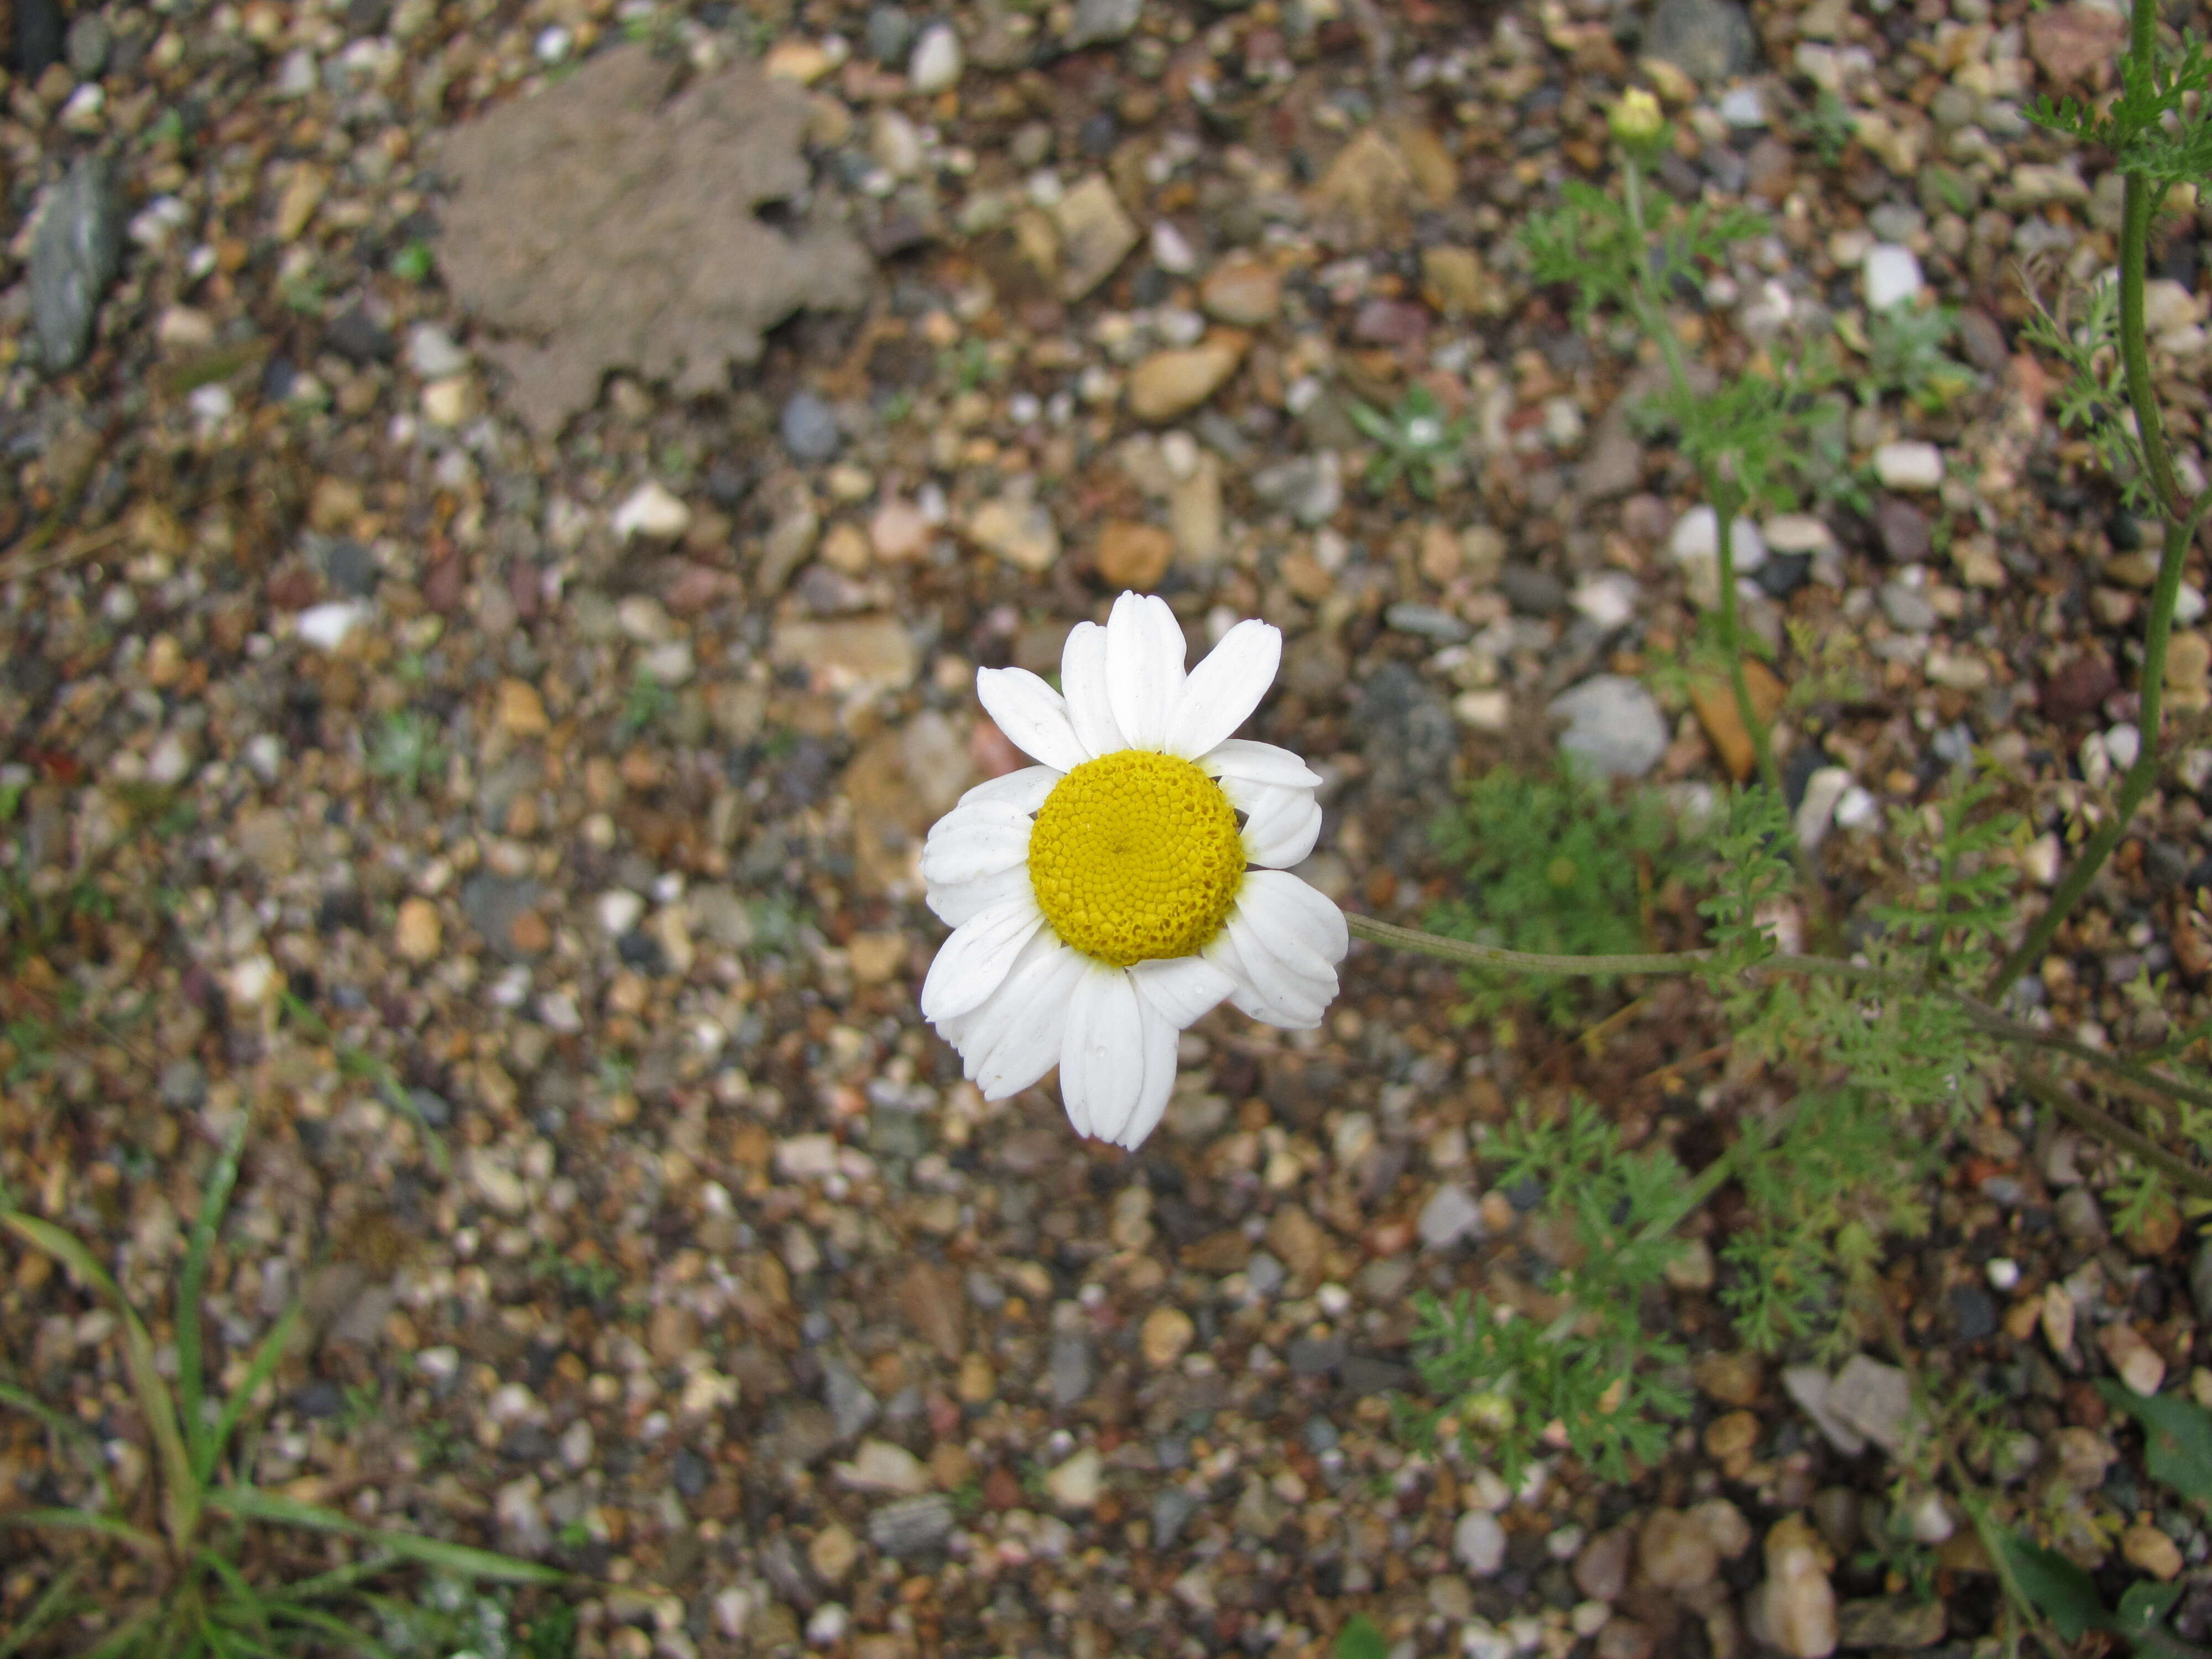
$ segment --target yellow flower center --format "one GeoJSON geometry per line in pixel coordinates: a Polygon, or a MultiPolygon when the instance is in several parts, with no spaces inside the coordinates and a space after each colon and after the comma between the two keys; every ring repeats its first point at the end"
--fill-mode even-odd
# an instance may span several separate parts
{"type": "Polygon", "coordinates": [[[1030,845],[1029,870],[1037,902],[1057,936],[1078,951],[1115,966],[1194,954],[1216,934],[1237,895],[1246,863],[1234,811],[1218,785],[1189,762],[1161,754],[1132,749],[1083,763],[1061,778],[1036,814],[1030,845]]]}

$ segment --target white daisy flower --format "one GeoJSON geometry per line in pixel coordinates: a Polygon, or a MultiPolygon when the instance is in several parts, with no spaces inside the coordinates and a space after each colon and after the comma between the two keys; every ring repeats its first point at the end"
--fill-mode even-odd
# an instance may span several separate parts
{"type": "Polygon", "coordinates": [[[1224,998],[1254,1018],[1295,1030],[1316,1027],[1337,990],[1336,968],[1349,945],[1346,920],[1335,904],[1287,871],[1310,854],[1321,824],[1316,775],[1288,750],[1232,738],[1271,686],[1282,653],[1280,631],[1255,619],[1238,623],[1188,676],[1182,630],[1164,600],[1123,592],[1105,624],[1079,623],[1064,647],[1061,694],[1023,669],[978,671],[979,698],[1007,738],[1041,763],[974,787],[929,833],[921,860],[929,907],[955,930],[932,964],[921,996],[923,1015],[961,1054],[966,1075],[993,1101],[1019,1093],[1059,1065],[1063,1100],[1076,1131],[1135,1149],[1158,1125],[1173,1087],[1178,1034],[1224,998]]]}

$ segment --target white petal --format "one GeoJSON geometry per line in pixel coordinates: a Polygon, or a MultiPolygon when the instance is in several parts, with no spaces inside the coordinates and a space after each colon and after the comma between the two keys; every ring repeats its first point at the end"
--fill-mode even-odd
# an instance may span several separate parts
{"type": "Polygon", "coordinates": [[[1228,738],[1197,759],[1195,763],[1207,775],[1281,787],[1317,787],[1323,781],[1292,752],[1277,746],[1249,740],[1228,738]]]}
{"type": "Polygon", "coordinates": [[[1274,955],[1253,931],[1249,919],[1232,911],[1226,926],[1205,949],[1204,955],[1238,983],[1231,1000],[1238,1009],[1251,1017],[1288,1029],[1309,1029],[1318,1024],[1336,988],[1333,974],[1326,983],[1303,975],[1274,955]]]}
{"type": "Polygon", "coordinates": [[[1249,872],[1239,891],[1235,905],[1272,951],[1302,975],[1334,980],[1335,966],[1348,952],[1349,933],[1342,909],[1307,883],[1283,870],[1249,872]]]}
{"type": "Polygon", "coordinates": [[[1064,774],[1050,767],[1036,766],[1019,769],[976,785],[962,794],[957,805],[963,806],[988,803],[1010,804],[1024,812],[1035,813],[1064,774]]]}
{"type": "Polygon", "coordinates": [[[970,881],[929,885],[925,898],[930,910],[948,927],[956,928],[1018,894],[1033,896],[1033,888],[1024,863],[970,881]]]}
{"type": "Polygon", "coordinates": [[[1031,896],[1018,895],[958,927],[938,952],[927,975],[920,1000],[922,1013],[931,1023],[953,1018],[974,1010],[1000,988],[1019,954],[1045,920],[1031,896]]]}
{"type": "Polygon", "coordinates": [[[1108,682],[1112,709],[1121,732],[1131,748],[1157,750],[1163,747],[1184,680],[1183,669],[1187,647],[1179,623],[1164,599],[1125,592],[1115,602],[1108,622],[1108,682]]]}
{"type": "Polygon", "coordinates": [[[1063,694],[1074,732],[1092,758],[1128,748],[1115,718],[1109,687],[1107,630],[1094,623],[1079,623],[1071,632],[1064,647],[1061,672],[1063,694]]]}
{"type": "Polygon", "coordinates": [[[1273,682],[1281,658],[1282,637],[1279,629],[1263,622],[1249,618],[1234,625],[1186,679],[1170,721],[1166,744],[1167,752],[1193,761],[1213,750],[1249,719],[1273,682]]]}
{"type": "Polygon", "coordinates": [[[1143,1017],[1137,994],[1127,971],[1092,962],[1077,983],[1069,1007],[1060,1055],[1060,1088],[1071,1120],[1081,1133],[1111,1140],[1130,1121],[1140,1094],[1145,1074],[1143,1017]]]}
{"type": "Polygon", "coordinates": [[[933,827],[926,841],[920,865],[925,881],[932,884],[966,882],[1023,865],[1027,858],[1032,823],[1030,816],[1006,802],[988,802],[971,806],[957,808],[933,827]]]}
{"type": "Polygon", "coordinates": [[[1060,1059],[1070,994],[1087,960],[1052,938],[1048,930],[1036,937],[1000,995],[986,1007],[992,1018],[975,1022],[961,1049],[967,1073],[989,1101],[1005,1099],[1037,1083],[1060,1059]]]}
{"type": "Polygon", "coordinates": [[[1179,1030],[1189,1026],[1231,993],[1236,984],[1224,970],[1200,956],[1141,961],[1129,969],[1139,994],[1179,1030]]]}
{"type": "Polygon", "coordinates": [[[1176,1041],[1180,1028],[1154,1008],[1143,1009],[1143,1077],[1139,1092],[1128,1118],[1113,1133],[1103,1137],[1133,1152],[1157,1127],[1172,1094],[1176,1073],[1176,1041]]]}
{"type": "Polygon", "coordinates": [[[1065,773],[1090,757],[1076,737],[1063,700],[1043,679],[1024,669],[979,669],[977,676],[978,697],[1008,740],[1038,761],[1065,773]]]}
{"type": "Polygon", "coordinates": [[[1272,805],[1267,815],[1252,814],[1241,834],[1247,858],[1251,863],[1269,869],[1285,869],[1301,863],[1311,854],[1322,824],[1322,812],[1309,792],[1271,791],[1283,798],[1279,805],[1272,805]]]}

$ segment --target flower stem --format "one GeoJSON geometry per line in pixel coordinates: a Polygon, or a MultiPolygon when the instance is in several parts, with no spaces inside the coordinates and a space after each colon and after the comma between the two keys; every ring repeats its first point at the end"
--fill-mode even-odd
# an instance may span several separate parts
{"type": "MultiPolygon", "coordinates": [[[[1887,991],[1939,998],[1954,1004],[1984,1033],[2011,1045],[2046,1050],[2116,1077],[2137,1089],[2212,1109],[2212,1092],[2121,1058],[2037,1030],[2003,1014],[1984,1000],[1939,986],[1928,986],[1918,977],[1827,956],[1776,954],[1748,966],[1743,972],[1757,976],[1796,974],[1838,979],[1865,986],[1871,993],[1887,991]]],[[[1674,975],[1705,971],[1713,961],[1711,951],[1577,956],[1522,952],[1437,935],[1354,913],[1346,913],[1347,928],[1355,938],[1462,965],[1528,974],[1597,978],[1634,974],[1674,975]]]]}
{"type": "MultiPolygon", "coordinates": [[[[2039,965],[2066,916],[2076,906],[2124,835],[2160,771],[2162,702],[2167,647],[2187,550],[2212,501],[2212,489],[2191,501],[2174,471],[2152,378],[2145,319],[2146,269],[2151,223],[2162,193],[2138,172],[2126,174],[2118,267],[2120,347],[2130,404],[2136,417],[2142,464],[2165,522],[2160,560],[2146,625],[2139,690],[2138,754],[2123,780],[2111,814],[2085,846],[2042,913],[1984,987],[1984,996],[1996,1001],[2027,972],[2039,965]]],[[[2155,54],[2156,6],[2146,0],[2134,8],[2129,52],[2132,65],[2148,81],[2155,54]]]]}

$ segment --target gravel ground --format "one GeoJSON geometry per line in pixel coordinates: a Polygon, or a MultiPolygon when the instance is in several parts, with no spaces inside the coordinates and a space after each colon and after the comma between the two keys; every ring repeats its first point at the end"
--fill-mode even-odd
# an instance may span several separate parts
{"type": "MultiPolygon", "coordinates": [[[[1729,368],[1808,317],[1863,329],[1869,292],[1955,305],[1967,386],[1933,413],[1890,397],[1850,420],[1864,501],[1764,522],[1747,605],[1791,684],[1838,677],[1783,733],[1801,828],[1846,903],[1888,866],[1890,824],[1984,745],[2038,819],[2031,879],[2054,880],[2064,826],[2135,753],[2133,665],[2153,556],[2021,343],[2022,258],[2080,282],[2112,262],[2119,181],[2024,121],[2034,93],[2095,87],[2121,25],[2091,3],[1526,5],[1096,0],[1034,9],[337,0],[78,8],[17,0],[0,155],[13,235],[0,305],[0,784],[9,789],[0,1172],[29,1206],[102,1241],[124,1283],[158,1308],[222,1132],[251,1111],[250,1147],[208,1310],[232,1366],[295,1295],[309,1316],[254,1455],[264,1485],[580,1571],[580,1656],[1318,1655],[1362,1612],[1405,1654],[1719,1655],[1855,1648],[1974,1651],[1996,1595],[1972,1530],[1900,1469],[1901,1374],[1863,1354],[1841,1374],[1734,1352],[1699,1249],[1665,1313],[1697,1352],[1697,1407],[1664,1466],[1616,1488],[1555,1457],[1511,1492],[1471,1455],[1411,1451],[1392,1430],[1419,1290],[1540,1299],[1556,1240],[1482,1175],[1484,1127],[1577,1089],[1702,1163],[1742,1078],[1688,990],[1658,988],[1594,1050],[1454,1024],[1451,973],[1357,947],[1325,1028],[1285,1035],[1218,1011],[1191,1030],[1167,1123],[1135,1156],[1078,1141],[1048,1089],[987,1106],[915,1009],[939,929],[919,904],[919,836],[966,786],[1015,763],[973,700],[977,665],[1054,666],[1064,633],[1130,586],[1165,593],[1198,647],[1251,614],[1285,629],[1283,684],[1250,732],[1314,757],[1329,820],[1307,877],[1354,907],[1412,921],[1449,886],[1423,829],[1456,779],[1571,743],[1615,773],[1693,793],[1744,765],[1742,730],[1656,674],[1715,580],[1689,472],[1626,418],[1651,369],[1527,279],[1511,232],[1565,179],[1607,177],[1604,110],[1632,82],[1656,87],[1678,128],[1668,187],[1759,207],[1771,227],[1682,308],[1700,358],[1729,368]],[[1368,489],[1352,408],[1419,387],[1472,432],[1431,501],[1368,489]],[[1868,1540],[1905,1504],[1936,1607],[1868,1540]],[[471,125],[567,97],[602,112],[569,134],[471,125]]],[[[2037,1512],[2073,1516],[2081,1553],[2212,1583],[2200,1522],[2153,1485],[2087,1379],[2134,1363],[2210,1389],[2179,1218],[2114,1237],[2100,1152],[2006,1108],[1930,1189],[1934,1230],[1890,1260],[1887,1293],[1925,1367],[1990,1399],[2037,1512]]],[[[2141,1042],[2204,1013],[2212,750],[2192,750],[2027,993],[2038,1017],[2088,1042],[2141,1042]]],[[[0,1364],[107,1436],[122,1485],[145,1480],[112,1321],[36,1256],[0,1255],[0,1364]]],[[[2204,211],[2160,251],[2151,331],[2181,467],[2203,482],[2204,211]]],[[[27,1421],[0,1419],[0,1507],[82,1498],[27,1421]]],[[[2212,704],[2199,553],[2169,674],[2185,722],[2212,704]]],[[[37,1544],[0,1567],[0,1629],[52,1571],[37,1544]]]]}

